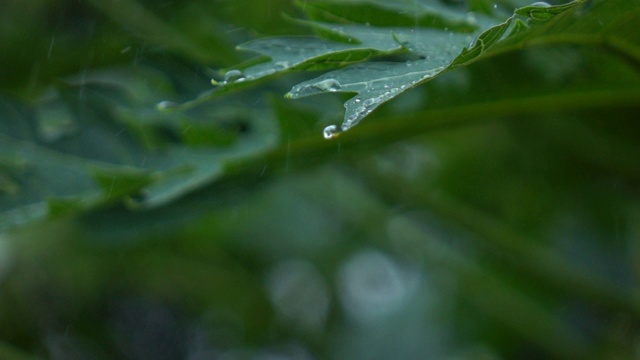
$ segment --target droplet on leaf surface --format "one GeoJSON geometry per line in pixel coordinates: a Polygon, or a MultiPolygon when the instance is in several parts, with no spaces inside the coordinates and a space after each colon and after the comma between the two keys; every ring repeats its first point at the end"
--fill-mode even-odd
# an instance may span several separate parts
{"type": "Polygon", "coordinates": [[[536,2],[532,4],[529,6],[536,7],[551,7],[551,5],[549,3],[545,2],[536,2]]]}
{"type": "Polygon", "coordinates": [[[333,92],[335,92],[341,89],[342,87],[339,81],[335,79],[327,79],[319,82],[313,85],[315,87],[319,90],[333,92]]]}
{"type": "Polygon", "coordinates": [[[235,69],[234,70],[230,70],[225,73],[224,78],[225,83],[242,81],[245,80],[245,76],[243,72],[239,70],[235,69]]]}
{"type": "Polygon", "coordinates": [[[166,100],[162,101],[160,101],[160,102],[156,104],[156,109],[163,111],[170,110],[175,108],[179,105],[177,103],[172,101],[166,100]]]}
{"type": "Polygon", "coordinates": [[[278,61],[274,63],[274,67],[278,70],[284,70],[290,67],[291,66],[289,62],[287,61],[278,61]]]}

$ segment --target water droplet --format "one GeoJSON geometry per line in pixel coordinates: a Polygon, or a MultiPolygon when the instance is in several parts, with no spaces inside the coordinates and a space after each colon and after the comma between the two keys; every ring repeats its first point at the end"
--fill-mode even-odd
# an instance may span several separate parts
{"type": "Polygon", "coordinates": [[[361,101],[361,99],[359,98],[357,98],[353,101],[356,103],[360,103],[361,101]]]}
{"type": "Polygon", "coordinates": [[[239,70],[235,69],[234,70],[230,70],[225,73],[224,78],[225,83],[233,82],[237,82],[245,80],[245,76],[243,72],[239,70]]]}
{"type": "Polygon", "coordinates": [[[314,84],[313,86],[317,89],[323,91],[335,92],[341,89],[341,85],[340,82],[335,79],[326,79],[324,80],[314,84]]]}
{"type": "Polygon", "coordinates": [[[545,2],[536,2],[532,4],[529,6],[536,7],[551,7],[551,5],[549,3],[545,2]]]}
{"type": "Polygon", "coordinates": [[[372,99],[368,99],[364,101],[363,105],[366,106],[370,106],[374,104],[375,102],[376,101],[372,99]]]}
{"type": "Polygon", "coordinates": [[[330,125],[326,127],[325,127],[323,131],[323,137],[328,140],[336,137],[339,136],[340,132],[341,132],[336,125],[330,125]]]}
{"type": "Polygon", "coordinates": [[[179,104],[175,102],[166,100],[162,101],[160,101],[160,102],[156,104],[156,109],[161,111],[165,111],[170,110],[177,108],[179,104]]]}
{"type": "Polygon", "coordinates": [[[278,70],[284,70],[290,67],[291,66],[289,62],[287,61],[279,61],[274,63],[274,67],[278,70]]]}
{"type": "Polygon", "coordinates": [[[357,108],[356,107],[355,112],[359,114],[360,113],[364,112],[367,109],[363,106],[361,106],[357,108]]]}

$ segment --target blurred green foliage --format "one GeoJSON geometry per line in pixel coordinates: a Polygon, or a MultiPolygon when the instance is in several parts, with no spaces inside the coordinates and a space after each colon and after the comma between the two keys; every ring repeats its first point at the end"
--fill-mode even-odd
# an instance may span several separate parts
{"type": "MultiPolygon", "coordinates": [[[[458,13],[509,14],[526,1],[363,1],[195,0],[148,2],[130,0],[70,2],[6,0],[0,7],[0,200],[0,359],[360,359],[445,359],[558,358],[629,359],[639,357],[640,126],[636,120],[640,104],[640,3],[636,0],[590,1],[549,23],[534,24],[500,43],[499,49],[471,65],[454,69],[380,106],[363,124],[331,141],[322,140],[322,128],[340,122],[348,96],[334,94],[287,101],[281,96],[310,75],[298,72],[212,93],[210,79],[224,79],[225,69],[255,64],[252,55],[235,51],[235,45],[252,39],[328,32],[292,18],[306,18],[343,24],[396,26],[413,18],[413,25],[449,31],[443,17],[458,13]],[[417,13],[405,11],[418,3],[427,10],[417,13]],[[173,104],[200,98],[178,111],[173,104]],[[398,17],[381,17],[393,9],[398,17]]],[[[384,61],[407,61],[404,54],[392,54],[384,61]]]]}

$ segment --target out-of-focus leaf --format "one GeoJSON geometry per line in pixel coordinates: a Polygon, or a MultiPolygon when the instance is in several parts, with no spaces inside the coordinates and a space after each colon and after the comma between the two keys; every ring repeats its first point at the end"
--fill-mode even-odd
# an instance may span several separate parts
{"type": "Polygon", "coordinates": [[[260,107],[250,109],[240,103],[194,109],[175,118],[155,109],[158,91],[169,94],[172,88],[165,83],[150,81],[154,74],[146,72],[147,77],[133,76],[114,69],[110,71],[85,74],[82,82],[61,83],[33,106],[28,106],[15,99],[3,98],[0,108],[0,115],[3,119],[0,132],[0,229],[42,218],[45,214],[59,215],[91,208],[108,203],[121,202],[135,208],[159,206],[209,183],[223,175],[227,164],[261,152],[275,144],[277,136],[271,112],[260,107]],[[228,135],[224,140],[201,143],[210,133],[201,134],[200,128],[207,126],[214,132],[228,135]]]}
{"type": "MultiPolygon", "coordinates": [[[[137,35],[146,40],[182,55],[202,62],[223,61],[229,61],[233,57],[227,52],[219,50],[226,45],[223,39],[217,36],[211,36],[207,39],[211,42],[210,47],[206,47],[193,41],[193,39],[181,33],[177,30],[169,26],[137,1],[136,0],[110,1],[98,1],[90,0],[89,3],[111,18],[113,20],[119,22],[124,26],[129,27],[138,33],[137,35]]],[[[213,30],[212,34],[217,34],[213,30]]]]}

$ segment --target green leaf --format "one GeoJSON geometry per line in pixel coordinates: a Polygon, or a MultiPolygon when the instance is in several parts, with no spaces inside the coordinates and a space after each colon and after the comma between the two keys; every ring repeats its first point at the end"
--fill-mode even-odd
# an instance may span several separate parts
{"type": "Polygon", "coordinates": [[[328,2],[299,3],[307,11],[316,15],[318,9],[339,11],[343,16],[345,11],[349,13],[360,14],[355,20],[344,20],[340,23],[333,23],[316,20],[312,21],[292,20],[299,24],[312,28],[324,37],[296,36],[257,39],[238,46],[239,50],[252,52],[262,55],[253,61],[226,72],[221,81],[213,80],[214,85],[225,89],[255,81],[275,74],[293,70],[315,70],[343,66],[376,57],[412,51],[415,55],[424,56],[450,50],[444,46],[453,46],[457,43],[466,44],[472,39],[472,34],[496,21],[483,15],[466,14],[460,11],[454,11],[441,5],[435,6],[412,2],[391,3],[382,1],[360,2],[328,2]],[[395,19],[381,24],[357,24],[362,14],[366,14],[368,10],[376,12],[374,19],[395,19]],[[440,37],[444,31],[452,38],[440,37]],[[428,38],[435,42],[424,42],[428,38]]]}
{"type": "MultiPolygon", "coordinates": [[[[60,84],[38,103],[28,107],[17,101],[4,100],[1,110],[4,120],[0,125],[3,146],[1,150],[0,202],[5,225],[31,220],[24,213],[31,211],[37,219],[48,213],[62,213],[90,208],[118,200],[135,209],[158,207],[170,203],[227,175],[230,167],[235,169],[247,160],[260,162],[279,141],[287,149],[276,149],[275,154],[290,153],[291,139],[304,139],[316,118],[305,111],[289,111],[274,100],[271,105],[278,113],[280,137],[271,111],[243,93],[239,102],[230,97],[219,101],[201,102],[199,106],[158,111],[154,107],[160,98],[176,98],[172,82],[158,72],[138,67],[135,72],[112,69],[82,74],[82,78],[60,84]],[[305,126],[291,126],[292,117],[305,118],[305,126]],[[69,187],[69,173],[76,183],[69,187]]],[[[379,106],[405,92],[456,68],[465,67],[479,59],[522,48],[527,44],[577,43],[584,42],[607,46],[638,60],[638,36],[628,29],[640,15],[632,2],[598,2],[574,11],[581,1],[557,6],[530,5],[516,10],[513,16],[501,19],[480,15],[470,15],[454,7],[437,16],[466,25],[454,31],[425,26],[396,26],[406,14],[383,26],[360,24],[356,9],[382,12],[390,16],[402,6],[406,13],[412,5],[407,2],[395,4],[376,1],[308,2],[306,9],[326,21],[350,7],[340,23],[297,21],[337,41],[315,38],[267,38],[248,43],[245,47],[273,57],[268,62],[252,65],[244,70],[244,84],[273,75],[270,69],[276,62],[294,59],[285,70],[336,67],[342,68],[296,85],[287,96],[297,98],[323,93],[344,92],[358,94],[345,102],[346,111],[341,128],[327,127],[325,134],[329,138],[352,127],[379,106]],[[296,39],[288,49],[287,40],[296,39]]],[[[434,11],[417,9],[417,18],[428,19],[434,11]]],[[[591,98],[600,91],[612,96],[609,90],[597,86],[586,97],[591,98]]],[[[580,96],[567,93],[557,99],[565,97],[580,103],[580,96]]],[[[626,93],[619,99],[635,98],[626,93]]]]}
{"type": "Polygon", "coordinates": [[[542,22],[547,21],[551,19],[555,16],[560,14],[572,8],[576,3],[569,3],[562,5],[558,5],[552,6],[545,2],[537,2],[527,6],[516,9],[514,13],[521,16],[528,18],[531,22],[542,22]]]}
{"type": "MultiPolygon", "coordinates": [[[[327,92],[353,92],[358,94],[344,103],[346,110],[340,129],[332,125],[325,129],[325,137],[330,138],[356,125],[379,106],[406,91],[458,67],[467,65],[478,59],[500,41],[518,15],[531,17],[535,15],[535,20],[548,20],[582,3],[582,1],[576,1],[562,6],[533,5],[526,8],[516,10],[515,15],[499,24],[471,34],[477,36],[468,46],[470,35],[441,31],[435,31],[428,35],[423,33],[406,41],[412,44],[411,49],[425,58],[419,60],[402,62],[372,62],[354,65],[328,73],[297,85],[287,94],[288,98],[297,98],[327,92]]],[[[406,33],[399,33],[396,37],[402,41],[406,33]]],[[[524,23],[520,21],[517,26],[521,27],[524,23]]],[[[489,24],[487,20],[481,24],[489,24]]]]}
{"type": "Polygon", "coordinates": [[[330,67],[346,67],[296,85],[285,97],[294,99],[326,92],[345,92],[358,94],[344,103],[346,109],[340,129],[333,125],[325,129],[325,137],[330,138],[356,125],[379,106],[405,92],[455,68],[468,65],[483,57],[503,38],[528,31],[526,23],[537,26],[585,2],[580,0],[561,5],[552,6],[545,3],[537,3],[516,9],[511,17],[488,17],[481,14],[466,13],[461,9],[435,9],[425,3],[413,2],[390,3],[370,0],[341,2],[322,1],[298,4],[313,17],[337,21],[332,23],[318,21],[308,22],[298,21],[313,28],[327,39],[312,37],[287,37],[260,39],[241,45],[237,48],[261,54],[267,61],[251,65],[241,70],[229,70],[222,82],[213,82],[221,87],[220,91],[230,89],[239,84],[243,85],[284,71],[297,70],[315,70],[330,67]],[[382,24],[357,24],[363,21],[357,14],[371,12],[378,14],[375,19],[392,19],[382,24]],[[376,57],[393,55],[412,54],[401,61],[380,61],[376,57]],[[466,25],[450,28],[443,27],[448,23],[445,19],[449,22],[466,25]],[[414,14],[414,22],[409,21],[408,13],[414,14]]]}
{"type": "Polygon", "coordinates": [[[295,70],[315,70],[345,66],[379,56],[405,53],[410,50],[417,56],[424,56],[428,53],[437,53],[441,51],[441,47],[450,46],[450,42],[462,39],[462,43],[467,43],[473,38],[465,33],[455,34],[456,39],[436,38],[440,31],[430,29],[402,28],[382,28],[359,25],[341,25],[319,22],[304,22],[305,26],[311,26],[329,38],[345,40],[340,42],[314,37],[284,37],[259,39],[238,46],[239,50],[255,52],[267,57],[269,61],[256,64],[241,70],[231,70],[226,73],[223,80],[214,84],[224,87],[255,81],[281,72],[295,70]],[[420,41],[425,38],[431,38],[439,40],[436,44],[420,41]]]}
{"type": "Polygon", "coordinates": [[[461,32],[471,32],[477,29],[473,16],[464,11],[465,9],[447,6],[438,1],[421,0],[417,1],[411,0],[388,1],[382,0],[349,0],[345,1],[331,0],[320,0],[310,1],[298,0],[297,4],[307,15],[311,19],[315,21],[328,21],[338,23],[351,23],[368,24],[375,27],[404,27],[409,26],[448,29],[461,32]]]}
{"type": "Polygon", "coordinates": [[[158,93],[171,97],[172,86],[150,69],[139,68],[135,70],[113,69],[84,74],[80,83],[73,80],[60,82],[32,106],[11,98],[0,98],[0,172],[0,230],[40,219],[76,213],[119,202],[132,209],[150,208],[163,205],[212,182],[225,174],[227,163],[260,153],[276,144],[277,138],[271,111],[261,106],[247,106],[246,100],[235,102],[227,100],[222,104],[211,103],[183,112],[166,113],[155,109],[158,93]]]}

